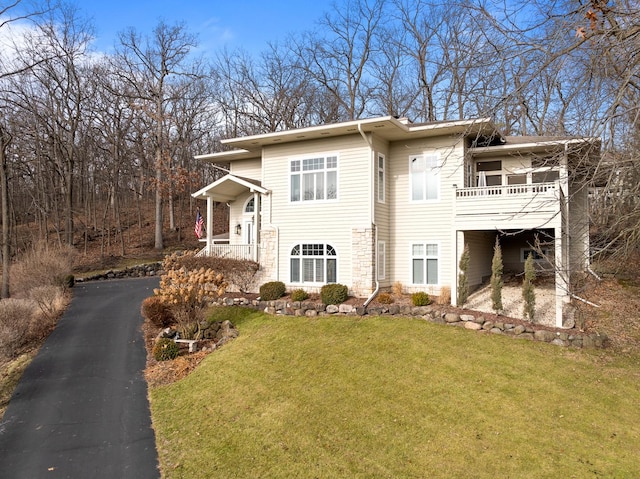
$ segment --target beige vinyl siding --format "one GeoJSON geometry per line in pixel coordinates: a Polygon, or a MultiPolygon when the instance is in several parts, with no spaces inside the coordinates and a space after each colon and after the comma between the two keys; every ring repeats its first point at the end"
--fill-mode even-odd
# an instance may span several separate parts
{"type": "Polygon", "coordinates": [[[255,180],[262,181],[262,162],[260,158],[254,158],[256,159],[242,160],[238,160],[231,162],[230,166],[230,170],[233,175],[241,177],[255,180]]]}
{"type": "Polygon", "coordinates": [[[471,291],[481,285],[484,279],[491,276],[491,266],[496,234],[492,232],[480,231],[464,231],[464,243],[469,246],[470,260],[468,272],[468,281],[471,291]]]}
{"type": "MultiPolygon", "coordinates": [[[[390,259],[391,237],[390,231],[391,209],[392,202],[389,190],[390,182],[388,142],[375,138],[373,144],[375,153],[373,177],[374,179],[374,194],[375,222],[377,230],[377,240],[385,242],[385,255],[386,259],[385,270],[385,278],[379,282],[381,287],[389,287],[392,283],[390,267],[391,267],[390,259]],[[378,177],[377,161],[379,152],[385,156],[385,202],[379,202],[377,197],[378,177]]],[[[374,260],[377,261],[377,253],[374,260]]]]}
{"type": "Polygon", "coordinates": [[[456,272],[452,271],[454,248],[452,247],[453,237],[454,192],[453,184],[463,185],[463,146],[459,138],[441,137],[413,141],[392,143],[389,148],[388,163],[388,199],[393,208],[390,213],[390,242],[387,247],[389,266],[389,275],[392,282],[400,281],[407,291],[425,290],[434,294],[439,294],[439,287],[430,287],[426,285],[412,285],[411,244],[421,242],[438,243],[439,286],[450,286],[456,272]],[[410,196],[411,192],[409,168],[411,155],[439,154],[441,168],[439,178],[439,200],[432,202],[412,202],[410,196]]]}
{"type": "Polygon", "coordinates": [[[279,233],[279,279],[288,285],[290,267],[289,263],[291,248],[297,243],[328,243],[337,250],[337,282],[350,286],[352,282],[352,228],[371,228],[371,151],[368,145],[360,135],[352,135],[333,139],[301,142],[266,147],[263,153],[264,171],[263,186],[271,191],[271,208],[265,220],[278,227],[279,233]],[[290,202],[290,160],[295,159],[313,158],[319,155],[338,155],[338,200],[290,202]]]}

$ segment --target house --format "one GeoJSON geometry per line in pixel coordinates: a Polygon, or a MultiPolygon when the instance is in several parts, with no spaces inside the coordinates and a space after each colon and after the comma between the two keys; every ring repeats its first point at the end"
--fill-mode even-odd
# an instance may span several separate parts
{"type": "Polygon", "coordinates": [[[456,301],[459,259],[466,244],[470,249],[469,285],[476,288],[491,275],[491,263],[496,235],[501,239],[505,271],[522,272],[527,255],[532,253],[540,266],[555,277],[556,297],[556,326],[563,326],[563,309],[570,299],[571,273],[589,267],[589,230],[585,165],[599,154],[599,140],[587,138],[505,137],[489,118],[416,124],[388,116],[222,140],[229,150],[195,157],[200,160],[229,165],[229,174],[191,195],[207,202],[205,254],[250,259],[260,262],[260,282],[280,280],[289,287],[318,291],[322,285],[335,282],[347,285],[352,295],[370,300],[379,290],[400,282],[406,292],[425,291],[436,296],[449,287],[454,306],[456,301]],[[229,239],[222,243],[212,238],[212,212],[216,201],[229,206],[229,239]]]}

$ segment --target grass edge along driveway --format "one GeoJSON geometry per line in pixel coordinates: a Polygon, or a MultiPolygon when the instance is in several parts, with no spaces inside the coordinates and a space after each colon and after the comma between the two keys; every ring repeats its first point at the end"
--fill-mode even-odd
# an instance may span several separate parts
{"type": "Polygon", "coordinates": [[[444,327],[416,319],[337,317],[318,318],[276,317],[240,308],[224,308],[213,314],[230,319],[239,327],[240,337],[209,356],[190,376],[178,382],[149,391],[163,478],[258,478],[316,477],[321,478],[393,478],[598,477],[621,478],[640,477],[640,410],[637,406],[640,380],[639,356],[616,356],[610,351],[569,350],[548,344],[475,333],[458,328],[444,327]]]}

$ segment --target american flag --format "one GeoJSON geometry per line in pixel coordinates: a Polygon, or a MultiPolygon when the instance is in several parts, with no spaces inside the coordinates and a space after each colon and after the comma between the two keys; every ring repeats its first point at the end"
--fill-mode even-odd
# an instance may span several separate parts
{"type": "Polygon", "coordinates": [[[196,235],[198,239],[202,238],[204,222],[204,220],[201,214],[199,209],[197,209],[197,212],[195,224],[195,235],[196,235]]]}

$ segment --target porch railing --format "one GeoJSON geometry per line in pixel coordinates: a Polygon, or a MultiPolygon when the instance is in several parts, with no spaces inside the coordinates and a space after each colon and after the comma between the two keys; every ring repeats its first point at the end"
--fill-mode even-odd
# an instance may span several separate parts
{"type": "Polygon", "coordinates": [[[241,260],[254,260],[254,253],[255,245],[249,244],[230,245],[228,244],[213,244],[205,247],[196,256],[209,256],[241,260]]]}

